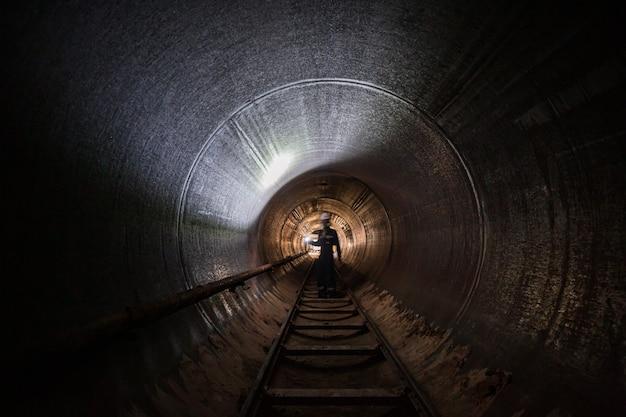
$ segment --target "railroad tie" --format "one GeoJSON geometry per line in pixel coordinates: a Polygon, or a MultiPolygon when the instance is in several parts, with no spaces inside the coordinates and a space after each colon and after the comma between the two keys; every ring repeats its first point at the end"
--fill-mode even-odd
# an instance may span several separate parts
{"type": "Polygon", "coordinates": [[[357,415],[364,417],[384,414],[399,416],[436,416],[436,413],[382,334],[348,289],[343,295],[335,298],[318,298],[316,286],[310,276],[312,266],[306,276],[278,336],[273,342],[253,388],[240,411],[240,417],[290,415],[294,413],[306,417],[319,415],[322,411],[319,407],[335,407],[330,415],[357,415]]]}

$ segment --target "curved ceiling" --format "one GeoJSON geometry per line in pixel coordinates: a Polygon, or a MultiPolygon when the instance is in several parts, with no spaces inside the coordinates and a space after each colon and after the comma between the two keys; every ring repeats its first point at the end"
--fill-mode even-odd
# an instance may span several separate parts
{"type": "MultiPolygon", "coordinates": [[[[228,262],[239,266],[237,258],[245,260],[249,251],[248,236],[271,198],[278,199],[288,206],[272,205],[279,212],[295,209],[302,186],[308,193],[306,200],[324,197],[301,183],[274,194],[292,179],[320,169],[332,169],[358,179],[379,196],[391,224],[389,240],[395,242],[386,277],[393,275],[395,284],[385,283],[399,293],[415,294],[406,302],[428,313],[445,325],[457,315],[474,286],[482,256],[481,219],[473,183],[463,162],[454,148],[433,122],[408,101],[373,85],[346,80],[307,80],[276,89],[249,102],[221,124],[208,138],[194,162],[185,184],[179,217],[179,238],[182,261],[190,283],[204,282],[213,276],[216,263],[221,274],[228,270],[228,262]],[[416,285],[422,289],[418,292],[403,290],[416,285]],[[463,294],[452,298],[451,293],[463,294]]],[[[349,207],[359,203],[357,199],[344,201],[349,207]]],[[[379,265],[386,265],[384,256],[379,265]]]]}
{"type": "MultiPolygon", "coordinates": [[[[596,6],[576,5],[441,1],[342,2],[149,2],[93,4],[54,2],[8,10],[7,29],[13,35],[5,85],[7,155],[16,155],[7,165],[8,235],[14,238],[7,264],[14,279],[8,288],[23,315],[8,330],[20,344],[39,331],[74,325],[241,270],[298,248],[290,235],[278,244],[262,240],[278,234],[292,210],[324,197],[335,200],[326,207],[371,242],[376,265],[349,261],[408,306],[439,326],[450,326],[458,340],[471,345],[476,355],[524,376],[510,403],[519,408],[530,397],[553,403],[552,394],[583,403],[575,394],[583,388],[598,405],[624,392],[624,189],[624,85],[626,70],[619,13],[596,6]],[[355,208],[357,183],[372,193],[382,206],[367,214],[355,208]],[[321,174],[335,188],[326,195],[309,182],[321,174]],[[284,219],[273,218],[271,211],[285,213],[284,219]]],[[[244,310],[254,300],[272,304],[275,290],[272,279],[262,279],[252,286],[248,299],[226,301],[222,296],[159,324],[133,345],[116,345],[111,377],[141,382],[154,379],[214,331],[224,336],[237,308],[244,310]]],[[[132,392],[131,382],[114,388],[132,392]]]]}

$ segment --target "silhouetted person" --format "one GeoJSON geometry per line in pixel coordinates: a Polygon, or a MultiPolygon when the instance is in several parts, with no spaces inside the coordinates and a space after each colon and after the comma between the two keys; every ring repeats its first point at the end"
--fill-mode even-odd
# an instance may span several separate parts
{"type": "Polygon", "coordinates": [[[334,229],[330,228],[330,215],[327,213],[322,213],[321,218],[323,229],[317,232],[317,240],[311,242],[312,245],[320,247],[320,254],[317,263],[317,272],[318,294],[320,298],[335,297],[336,281],[333,254],[333,245],[336,246],[337,255],[339,260],[341,260],[341,251],[337,233],[334,229]]]}

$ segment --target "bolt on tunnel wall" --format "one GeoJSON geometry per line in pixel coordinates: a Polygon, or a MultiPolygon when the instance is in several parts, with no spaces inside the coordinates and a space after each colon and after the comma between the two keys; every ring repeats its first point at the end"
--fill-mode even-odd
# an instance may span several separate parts
{"type": "MultiPolygon", "coordinates": [[[[56,331],[95,320],[130,306],[148,302],[302,251],[302,235],[317,227],[316,214],[327,210],[346,245],[345,264],[379,289],[471,351],[470,363],[513,371],[513,382],[483,414],[488,415],[621,415],[626,377],[624,255],[625,172],[624,157],[626,59],[623,49],[623,8],[592,4],[429,1],[290,2],[174,2],[162,0],[129,4],[65,2],[18,5],[6,10],[7,60],[3,85],[4,117],[5,221],[10,248],[3,254],[3,271],[15,314],[7,329],[15,353],[56,331]]],[[[52,392],[42,409],[96,410],[105,402],[111,414],[181,367],[180,361],[201,349],[211,367],[249,347],[238,374],[215,373],[240,382],[253,375],[283,309],[289,305],[301,263],[251,281],[247,290],[217,296],[141,330],[128,340],[118,340],[67,361],[77,372],[40,372],[26,360],[14,362],[25,381],[37,375],[40,393],[52,392]],[[249,342],[236,328],[250,330],[249,342]]]]}

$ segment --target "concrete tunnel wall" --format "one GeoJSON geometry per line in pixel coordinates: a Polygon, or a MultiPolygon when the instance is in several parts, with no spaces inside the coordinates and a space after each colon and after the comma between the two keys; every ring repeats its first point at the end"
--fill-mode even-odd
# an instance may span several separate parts
{"type": "MultiPolygon", "coordinates": [[[[364,184],[384,207],[392,237],[361,270],[419,314],[443,327],[453,327],[456,337],[493,365],[513,370],[521,389],[511,391],[507,412],[535,400],[547,403],[546,410],[570,402],[608,403],[624,393],[624,89],[625,67],[618,10],[555,5],[440,2],[353,2],[216,2],[108,4],[47,3],[6,12],[7,26],[13,35],[4,96],[8,111],[5,128],[8,234],[13,241],[6,266],[16,278],[8,284],[20,317],[9,326],[18,347],[51,329],[79,324],[123,308],[255,266],[276,254],[274,234],[258,231],[269,222],[264,207],[291,210],[300,202],[288,184],[321,173],[340,189],[350,177],[364,184]],[[287,168],[273,179],[274,161],[287,168]]],[[[107,380],[118,382],[110,397],[130,396],[140,386],[154,380],[211,333],[228,327],[230,309],[246,304],[217,298],[173,316],[144,331],[130,344],[114,343],[91,368],[107,367],[107,380]]],[[[273,279],[263,278],[251,286],[251,297],[261,303],[274,291],[273,279]]],[[[332,197],[348,205],[356,203],[345,190],[332,197]]]]}

